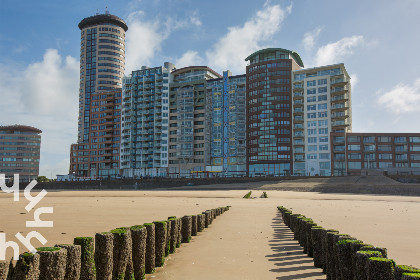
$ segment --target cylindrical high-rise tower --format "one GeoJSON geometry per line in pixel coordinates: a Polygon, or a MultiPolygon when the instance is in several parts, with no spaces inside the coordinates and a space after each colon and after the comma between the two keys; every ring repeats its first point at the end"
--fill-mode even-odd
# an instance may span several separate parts
{"type": "Polygon", "coordinates": [[[89,128],[90,118],[89,114],[92,101],[91,96],[95,92],[121,89],[125,66],[125,33],[128,29],[126,23],[118,17],[107,13],[84,18],[78,25],[81,31],[80,72],[79,107],[78,126],[78,143],[89,142],[89,128]]]}
{"type": "Polygon", "coordinates": [[[103,14],[99,14],[83,19],[78,26],[81,32],[80,77],[78,126],[78,139],[77,144],[71,144],[70,165],[70,173],[78,177],[101,178],[113,178],[119,175],[120,170],[119,166],[120,124],[122,79],[124,74],[125,64],[125,33],[128,28],[123,20],[107,12],[103,14]]]}

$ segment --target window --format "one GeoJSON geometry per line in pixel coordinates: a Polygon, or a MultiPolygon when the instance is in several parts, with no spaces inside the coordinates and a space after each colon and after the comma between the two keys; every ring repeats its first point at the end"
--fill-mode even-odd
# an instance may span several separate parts
{"type": "Polygon", "coordinates": [[[379,162],[379,168],[391,168],[393,167],[392,162],[379,162]]]}
{"type": "Polygon", "coordinates": [[[318,89],[318,93],[326,93],[327,91],[327,87],[319,87],[318,89]]]}
{"type": "Polygon", "coordinates": [[[420,151],[420,145],[410,145],[410,151],[420,151]]]}
{"type": "Polygon", "coordinates": [[[326,110],[327,108],[327,103],[321,103],[323,104],[318,104],[318,110],[326,110]]]}
{"type": "Polygon", "coordinates": [[[348,162],[348,169],[361,169],[361,162],[348,162]]]}
{"type": "Polygon", "coordinates": [[[328,134],[328,128],[319,128],[319,134],[328,134]]]}
{"type": "Polygon", "coordinates": [[[307,102],[316,102],[316,96],[311,96],[313,97],[307,97],[307,102]]]}
{"type": "Polygon", "coordinates": [[[420,143],[420,137],[409,137],[410,141],[409,139],[410,143],[420,143]]]}
{"type": "Polygon", "coordinates": [[[319,127],[324,126],[328,126],[328,120],[319,120],[318,122],[318,126],[321,126],[319,127]]]}
{"type": "Polygon", "coordinates": [[[326,111],[324,112],[318,112],[318,116],[319,118],[323,118],[328,117],[328,113],[326,111]]]}
{"type": "Polygon", "coordinates": [[[348,145],[348,150],[351,151],[360,151],[360,145],[348,145]]]}
{"type": "Polygon", "coordinates": [[[322,151],[327,151],[328,149],[328,145],[319,145],[319,150],[322,151]]]}
{"type": "Polygon", "coordinates": [[[319,155],[319,159],[330,159],[330,154],[328,153],[320,153],[319,155]]]}
{"type": "Polygon", "coordinates": [[[328,142],[328,137],[319,137],[319,141],[320,143],[323,142],[323,143],[328,142]]]}
{"type": "Polygon", "coordinates": [[[326,101],[327,99],[327,95],[319,95],[318,97],[318,101],[326,101]]]}
{"type": "Polygon", "coordinates": [[[378,145],[378,151],[392,151],[392,146],[390,145],[378,145]]]}
{"type": "Polygon", "coordinates": [[[308,119],[315,118],[316,118],[316,113],[308,113],[307,116],[308,119]]]}
{"type": "Polygon", "coordinates": [[[327,79],[322,79],[318,80],[318,85],[326,85],[327,83],[327,79]]]}
{"type": "Polygon", "coordinates": [[[395,143],[406,143],[406,137],[395,137],[394,140],[395,143]]]}
{"type": "Polygon", "coordinates": [[[307,87],[316,86],[316,80],[310,80],[312,81],[307,81],[307,87]]]}
{"type": "Polygon", "coordinates": [[[347,139],[348,142],[360,142],[360,136],[348,136],[347,139]]]}
{"type": "Polygon", "coordinates": [[[308,89],[307,92],[308,95],[315,94],[316,94],[316,89],[308,89]]]}
{"type": "Polygon", "coordinates": [[[317,138],[315,137],[308,137],[308,143],[317,143],[317,138]]]}
{"type": "Polygon", "coordinates": [[[316,127],[317,125],[316,121],[308,121],[307,124],[308,129],[310,127],[316,127]]]}
{"type": "Polygon", "coordinates": [[[392,158],[392,154],[379,154],[378,156],[380,160],[391,160],[392,158]]]}
{"type": "Polygon", "coordinates": [[[389,136],[379,136],[378,138],[378,142],[391,142],[391,137],[389,136]]]}
{"type": "Polygon", "coordinates": [[[307,157],[307,159],[317,159],[317,154],[308,154],[307,157]]]}
{"type": "Polygon", "coordinates": [[[370,152],[368,151],[372,152],[376,150],[375,145],[364,145],[364,151],[367,151],[370,152]]]}
{"type": "Polygon", "coordinates": [[[316,105],[307,105],[307,110],[310,111],[316,110],[316,105]]]}
{"type": "Polygon", "coordinates": [[[366,143],[374,143],[375,139],[375,137],[373,136],[364,136],[363,138],[363,142],[366,143]]]}
{"type": "Polygon", "coordinates": [[[361,154],[359,153],[349,153],[348,155],[348,159],[356,160],[358,159],[360,160],[361,158],[361,154]]]}
{"type": "Polygon", "coordinates": [[[330,169],[330,162],[321,162],[319,163],[320,169],[330,169]]]}
{"type": "Polygon", "coordinates": [[[308,151],[310,152],[317,151],[317,146],[315,145],[308,145],[308,151]]]}
{"type": "Polygon", "coordinates": [[[316,135],[317,129],[308,129],[308,135],[316,135]]]}

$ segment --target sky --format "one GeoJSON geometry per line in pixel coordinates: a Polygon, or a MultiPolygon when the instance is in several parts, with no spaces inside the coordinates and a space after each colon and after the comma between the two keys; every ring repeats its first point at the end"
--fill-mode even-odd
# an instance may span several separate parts
{"type": "Polygon", "coordinates": [[[245,73],[245,57],[257,50],[269,47],[275,47],[298,51],[307,68],[343,62],[351,77],[352,89],[353,132],[420,132],[420,37],[417,33],[420,27],[420,0],[356,0],[352,1],[322,0],[255,0],[251,1],[231,0],[227,1],[177,0],[135,0],[127,1],[43,0],[39,1],[17,0],[0,0],[0,69],[0,125],[24,124],[33,126],[42,130],[40,174],[49,177],[68,173],[70,145],[77,140],[77,128],[80,32],[77,25],[83,18],[105,12],[107,7],[109,12],[125,20],[129,28],[126,37],[126,74],[145,65],[150,67],[163,65],[166,61],[174,63],[177,68],[192,65],[206,65],[219,72],[230,69],[234,75],[245,73]]]}

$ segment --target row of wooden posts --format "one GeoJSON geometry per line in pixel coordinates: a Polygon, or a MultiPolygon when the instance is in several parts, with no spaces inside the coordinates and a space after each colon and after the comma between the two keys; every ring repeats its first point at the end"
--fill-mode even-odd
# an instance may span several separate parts
{"type": "Polygon", "coordinates": [[[21,254],[14,267],[13,261],[0,261],[0,280],[115,280],[143,280],[146,274],[154,273],[156,267],[164,266],[165,259],[169,254],[174,253],[181,243],[189,243],[192,236],[195,236],[209,226],[215,218],[229,209],[230,205],[205,211],[197,215],[189,215],[179,218],[172,216],[166,220],[129,227],[119,228],[106,232],[98,233],[94,237],[76,237],[73,244],[37,248],[37,254],[27,253],[21,254]]]}
{"type": "Polygon", "coordinates": [[[404,265],[398,265],[391,259],[387,259],[387,249],[373,246],[365,243],[357,239],[346,234],[340,234],[338,230],[326,229],[319,226],[311,219],[299,214],[295,214],[288,209],[282,206],[278,206],[278,210],[281,212],[283,221],[294,233],[294,239],[298,240],[303,249],[304,253],[313,258],[315,267],[322,268],[328,280],[420,280],[420,269],[404,265]]]}

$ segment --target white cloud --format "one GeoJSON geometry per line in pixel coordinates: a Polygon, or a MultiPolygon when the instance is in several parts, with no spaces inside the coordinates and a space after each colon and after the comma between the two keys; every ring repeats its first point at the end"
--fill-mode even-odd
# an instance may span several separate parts
{"type": "Polygon", "coordinates": [[[271,38],[281,29],[281,24],[286,17],[291,12],[292,6],[289,6],[283,9],[280,5],[270,5],[267,1],[263,8],[257,12],[254,16],[246,21],[243,25],[239,26],[229,27],[228,32],[213,45],[211,49],[206,52],[207,61],[212,68],[218,71],[226,70],[229,68],[234,72],[243,73],[245,69],[246,63],[244,59],[249,55],[255,51],[262,48],[264,44],[269,43],[271,38]]]}
{"type": "Polygon", "coordinates": [[[403,84],[399,84],[389,91],[385,92],[381,90],[376,93],[379,95],[378,103],[396,114],[414,112],[418,112],[420,105],[420,77],[411,85],[403,84]]]}
{"type": "Polygon", "coordinates": [[[310,51],[314,47],[315,43],[319,36],[322,29],[321,27],[317,27],[315,30],[305,33],[302,42],[303,46],[306,51],[310,51]]]}
{"type": "Polygon", "coordinates": [[[180,20],[169,17],[165,19],[158,17],[151,20],[146,20],[144,11],[136,11],[131,13],[128,17],[127,23],[129,27],[126,37],[126,72],[128,75],[131,71],[139,69],[142,66],[154,66],[149,64],[151,64],[157,53],[161,51],[163,42],[171,35],[171,33],[177,30],[188,28],[192,26],[200,26],[201,22],[196,13],[192,13],[191,16],[180,20]]]}
{"type": "Polygon", "coordinates": [[[175,61],[175,64],[178,69],[181,68],[189,66],[197,65],[201,65],[203,64],[203,60],[196,51],[189,50],[183,54],[180,58],[175,61]]]}
{"type": "Polygon", "coordinates": [[[351,74],[350,75],[351,86],[352,92],[357,84],[358,84],[359,80],[357,74],[353,74],[355,73],[351,74]]]}
{"type": "Polygon", "coordinates": [[[319,48],[316,55],[315,60],[315,66],[327,65],[340,62],[340,61],[344,56],[349,55],[353,53],[353,49],[359,45],[364,42],[363,36],[358,36],[354,35],[356,36],[342,38],[342,39],[336,42],[325,45],[319,48]]]}
{"type": "Polygon", "coordinates": [[[63,59],[56,49],[47,49],[42,61],[33,63],[23,68],[15,65],[0,65],[0,83],[2,102],[0,106],[0,117],[2,125],[22,124],[37,127],[43,131],[42,135],[40,169],[40,173],[50,176],[51,171],[54,175],[68,172],[70,144],[76,140],[77,128],[79,70],[79,62],[69,56],[63,59]],[[45,171],[48,165],[49,172],[45,171]],[[62,162],[67,162],[66,167],[62,162]]]}

